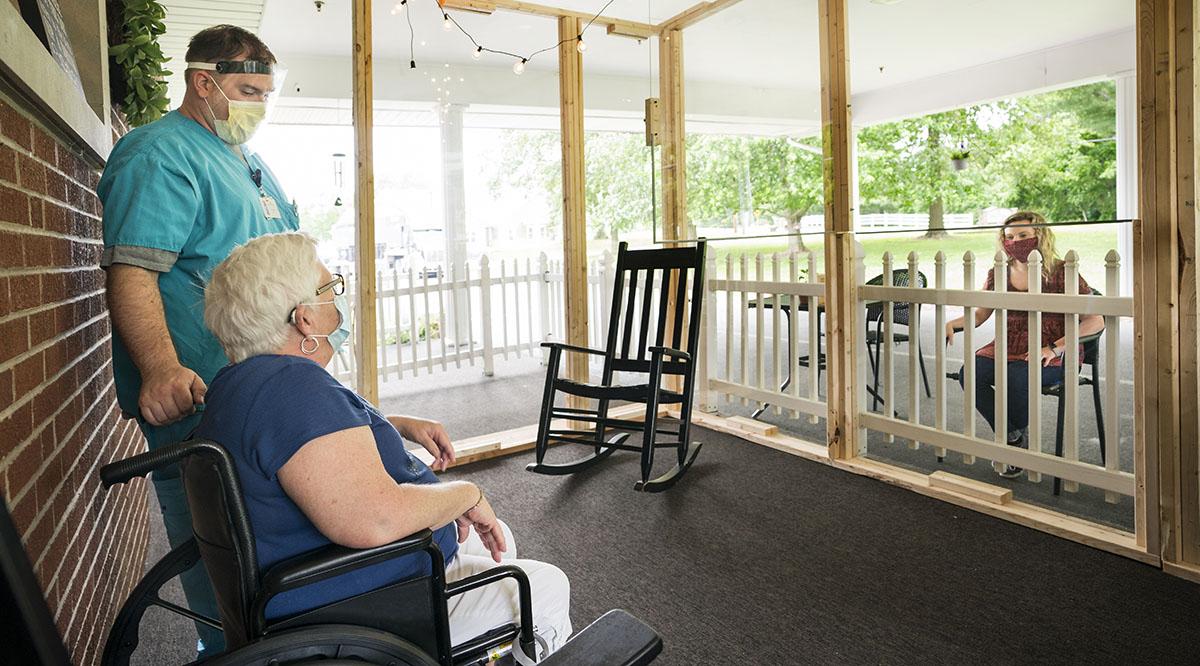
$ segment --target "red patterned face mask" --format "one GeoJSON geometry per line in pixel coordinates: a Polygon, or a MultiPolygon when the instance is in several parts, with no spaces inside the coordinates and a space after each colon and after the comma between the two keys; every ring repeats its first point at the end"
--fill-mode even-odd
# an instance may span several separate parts
{"type": "Polygon", "coordinates": [[[1002,244],[1005,252],[1013,259],[1020,262],[1026,262],[1031,252],[1038,248],[1038,239],[1035,237],[1018,240],[1004,240],[1002,244]]]}

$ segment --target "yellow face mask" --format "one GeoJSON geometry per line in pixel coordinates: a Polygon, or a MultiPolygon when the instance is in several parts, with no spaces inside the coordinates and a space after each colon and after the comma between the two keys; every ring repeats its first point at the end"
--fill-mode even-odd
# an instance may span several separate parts
{"type": "Polygon", "coordinates": [[[265,119],[267,110],[265,102],[237,100],[230,100],[213,78],[214,87],[227,99],[229,114],[226,120],[217,119],[211,107],[205,98],[206,104],[213,115],[213,128],[216,135],[229,145],[240,145],[247,142],[257,130],[265,119]]]}

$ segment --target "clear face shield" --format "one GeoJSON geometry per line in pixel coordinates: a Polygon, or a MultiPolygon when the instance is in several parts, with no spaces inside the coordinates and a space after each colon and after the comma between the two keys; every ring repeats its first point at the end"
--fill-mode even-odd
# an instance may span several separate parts
{"type": "Polygon", "coordinates": [[[288,70],[277,63],[272,63],[254,60],[242,60],[240,61],[220,61],[215,63],[203,62],[186,62],[186,68],[214,72],[218,74],[255,74],[268,75],[272,77],[273,92],[266,97],[266,118],[265,122],[269,122],[273,109],[285,82],[288,70]]]}

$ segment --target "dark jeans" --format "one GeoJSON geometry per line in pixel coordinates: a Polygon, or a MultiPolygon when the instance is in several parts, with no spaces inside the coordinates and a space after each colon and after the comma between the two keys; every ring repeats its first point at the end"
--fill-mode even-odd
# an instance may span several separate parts
{"type": "MultiPolygon", "coordinates": [[[[1008,402],[1007,415],[1008,433],[1013,433],[1026,427],[1029,421],[1028,406],[1029,391],[1028,380],[1028,364],[1024,361],[1009,361],[1007,365],[1007,392],[1008,402]]],[[[975,378],[976,408],[995,432],[995,394],[994,390],[995,376],[995,359],[976,355],[975,360],[975,378]]],[[[1042,387],[1062,384],[1064,376],[1063,366],[1042,367],[1042,387]]],[[[965,368],[959,373],[959,383],[963,386],[965,379],[965,368]]]]}

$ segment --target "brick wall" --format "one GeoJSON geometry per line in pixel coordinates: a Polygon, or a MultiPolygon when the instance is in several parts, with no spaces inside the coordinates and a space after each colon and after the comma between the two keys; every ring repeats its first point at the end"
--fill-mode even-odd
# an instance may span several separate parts
{"type": "Polygon", "coordinates": [[[101,245],[100,205],[95,193],[99,171],[23,114],[15,103],[0,97],[0,483],[61,635],[76,665],[97,663],[115,612],[141,575],[148,535],[145,480],[106,491],[99,486],[98,467],[144,449],[144,441],[134,422],[120,419],[114,391],[111,358],[111,325],[104,302],[104,272],[98,268],[101,245]]]}

